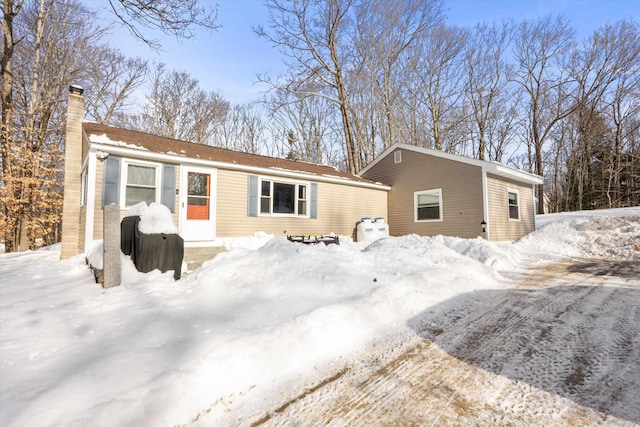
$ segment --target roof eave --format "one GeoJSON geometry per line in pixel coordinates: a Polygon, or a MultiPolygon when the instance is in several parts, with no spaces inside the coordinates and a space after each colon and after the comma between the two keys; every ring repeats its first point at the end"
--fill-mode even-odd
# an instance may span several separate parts
{"type": "Polygon", "coordinates": [[[490,162],[435,150],[402,143],[395,143],[382,152],[380,155],[358,173],[359,177],[385,157],[398,148],[404,149],[427,155],[431,155],[436,157],[471,165],[479,167],[484,171],[503,177],[529,184],[536,184],[538,185],[543,183],[543,178],[539,176],[506,166],[496,162],[490,162]]]}
{"type": "Polygon", "coordinates": [[[539,185],[543,184],[544,180],[541,176],[524,172],[524,171],[511,168],[496,163],[496,164],[487,166],[486,171],[493,174],[506,178],[515,180],[523,183],[535,185],[539,185]]]}
{"type": "Polygon", "coordinates": [[[240,171],[298,179],[310,180],[368,188],[390,191],[391,187],[383,185],[379,183],[354,181],[347,178],[319,175],[314,173],[301,171],[296,171],[279,168],[268,168],[255,166],[251,166],[235,163],[223,162],[207,159],[194,158],[179,154],[154,152],[140,147],[122,146],[105,143],[93,142],[88,138],[92,152],[103,151],[113,154],[163,162],[184,164],[240,171]]]}

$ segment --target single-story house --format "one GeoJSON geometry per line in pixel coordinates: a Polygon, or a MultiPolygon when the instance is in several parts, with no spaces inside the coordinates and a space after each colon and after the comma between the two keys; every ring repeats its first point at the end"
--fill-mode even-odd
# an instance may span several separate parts
{"type": "Polygon", "coordinates": [[[217,237],[248,236],[260,231],[277,235],[321,235],[330,233],[352,236],[361,217],[386,216],[388,187],[361,177],[326,166],[245,153],[82,121],[84,103],[81,88],[72,88],[69,98],[65,161],[65,200],[63,222],[63,257],[72,256],[91,247],[93,241],[103,239],[103,207],[108,204],[120,205],[122,217],[126,215],[128,208],[142,201],[161,203],[170,209],[186,248],[214,245],[217,237]]]}
{"type": "Polygon", "coordinates": [[[161,203],[170,209],[186,248],[214,246],[218,237],[248,236],[260,231],[280,235],[321,235],[330,233],[353,236],[362,217],[387,219],[389,234],[394,236],[414,233],[422,235],[444,234],[466,238],[483,237],[492,240],[515,240],[535,228],[533,185],[542,184],[542,178],[502,165],[398,143],[386,150],[356,176],[327,166],[245,153],[83,121],[84,107],[82,88],[71,86],[67,114],[62,245],[62,258],[88,251],[94,241],[103,239],[103,207],[111,203],[119,206],[123,218],[129,208],[142,201],[161,203]]]}
{"type": "Polygon", "coordinates": [[[483,237],[492,241],[515,240],[535,230],[535,186],[543,183],[542,177],[509,167],[496,162],[484,161],[405,144],[394,144],[363,169],[359,176],[390,186],[387,215],[390,235],[416,234],[430,236],[441,234],[466,238],[483,237]]]}

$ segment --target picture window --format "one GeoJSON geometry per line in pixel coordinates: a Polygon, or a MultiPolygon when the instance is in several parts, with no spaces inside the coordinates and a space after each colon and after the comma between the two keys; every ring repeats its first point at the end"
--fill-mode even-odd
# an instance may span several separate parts
{"type": "Polygon", "coordinates": [[[308,195],[309,193],[308,184],[275,181],[269,180],[261,180],[260,189],[260,215],[287,215],[308,216],[308,195]]]}

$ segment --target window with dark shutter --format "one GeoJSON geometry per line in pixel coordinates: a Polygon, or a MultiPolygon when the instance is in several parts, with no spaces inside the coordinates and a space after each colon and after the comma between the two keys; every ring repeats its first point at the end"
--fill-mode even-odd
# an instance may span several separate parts
{"type": "Polygon", "coordinates": [[[249,176],[248,201],[248,216],[264,216],[268,215],[281,216],[295,216],[302,217],[317,218],[317,183],[305,183],[293,181],[284,181],[269,179],[264,179],[254,176],[249,176]]]}

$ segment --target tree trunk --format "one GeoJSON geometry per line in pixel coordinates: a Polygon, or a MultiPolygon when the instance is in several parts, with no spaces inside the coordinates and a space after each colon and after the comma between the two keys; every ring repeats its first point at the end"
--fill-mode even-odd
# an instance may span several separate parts
{"type": "Polygon", "coordinates": [[[4,0],[3,10],[4,16],[2,25],[4,41],[4,46],[1,61],[2,85],[1,151],[2,157],[2,180],[3,188],[2,195],[4,200],[3,204],[3,212],[5,220],[5,252],[13,252],[16,248],[16,219],[13,213],[15,202],[13,175],[13,138],[14,128],[13,124],[14,114],[13,91],[13,55],[15,44],[13,36],[13,21],[23,5],[21,0],[16,3],[12,0],[4,0]]]}
{"type": "MultiPolygon", "coordinates": [[[[535,173],[543,177],[542,149],[542,143],[535,143],[535,173]]],[[[537,196],[538,200],[537,209],[537,214],[544,214],[544,184],[537,185],[537,196]]]]}
{"type": "Polygon", "coordinates": [[[333,11],[334,22],[329,33],[328,46],[330,56],[334,66],[334,74],[344,133],[346,146],[349,172],[356,174],[361,168],[360,157],[351,127],[351,120],[349,114],[349,106],[347,93],[338,52],[336,33],[340,21],[341,13],[339,6],[332,2],[331,6],[333,11]]]}

